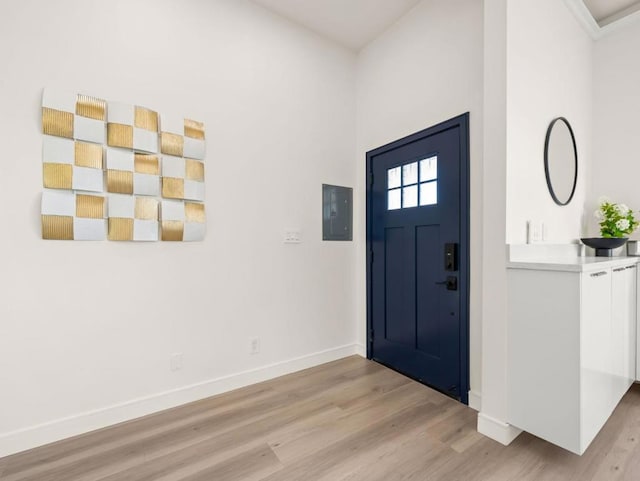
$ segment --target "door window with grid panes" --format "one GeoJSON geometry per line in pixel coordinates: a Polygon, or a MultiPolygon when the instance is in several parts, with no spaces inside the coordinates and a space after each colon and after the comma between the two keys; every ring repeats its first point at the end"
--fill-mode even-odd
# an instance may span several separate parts
{"type": "Polygon", "coordinates": [[[387,210],[393,210],[433,205],[437,204],[438,200],[438,193],[437,156],[435,155],[418,161],[405,164],[394,168],[388,169],[387,174],[387,210]]]}

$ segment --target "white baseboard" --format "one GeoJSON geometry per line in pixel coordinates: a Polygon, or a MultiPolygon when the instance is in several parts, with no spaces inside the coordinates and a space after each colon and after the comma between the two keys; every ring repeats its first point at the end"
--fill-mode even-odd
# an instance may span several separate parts
{"type": "Polygon", "coordinates": [[[362,355],[360,344],[350,344],[242,372],[214,379],[114,405],[86,412],[11,432],[0,434],[0,457],[2,457],[56,441],[102,428],[191,402],[291,373],[356,354],[362,355]]]}
{"type": "Polygon", "coordinates": [[[481,412],[478,415],[478,419],[477,430],[482,434],[504,445],[508,445],[523,431],[507,423],[500,421],[481,412]]]}
{"type": "Polygon", "coordinates": [[[362,357],[366,358],[367,356],[367,351],[366,346],[365,346],[361,344],[356,344],[356,354],[362,357]]]}
{"type": "Polygon", "coordinates": [[[476,391],[472,390],[471,389],[468,393],[468,406],[473,409],[479,412],[481,411],[481,394],[476,391]]]}

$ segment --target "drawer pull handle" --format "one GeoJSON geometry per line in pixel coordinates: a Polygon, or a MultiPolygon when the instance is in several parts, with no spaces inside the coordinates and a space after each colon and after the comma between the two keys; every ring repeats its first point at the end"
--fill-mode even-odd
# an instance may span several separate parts
{"type": "Polygon", "coordinates": [[[626,270],[628,268],[622,267],[624,268],[619,268],[613,269],[613,272],[621,272],[626,270]]]}
{"type": "Polygon", "coordinates": [[[635,264],[633,265],[627,266],[626,269],[636,269],[637,266],[635,264]]]}
{"type": "Polygon", "coordinates": [[[606,275],[608,273],[605,271],[600,271],[602,272],[597,272],[590,275],[592,277],[598,277],[606,275]]]}

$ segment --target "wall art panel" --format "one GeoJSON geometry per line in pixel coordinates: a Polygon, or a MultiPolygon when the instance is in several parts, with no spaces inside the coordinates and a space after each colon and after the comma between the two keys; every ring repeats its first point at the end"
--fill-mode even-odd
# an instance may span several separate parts
{"type": "Polygon", "coordinates": [[[77,194],[71,191],[61,191],[45,190],[42,195],[42,234],[44,239],[65,240],[106,240],[106,206],[104,197],[90,194],[77,194]]]}
{"type": "Polygon", "coordinates": [[[75,139],[101,144],[105,144],[106,132],[105,134],[106,110],[106,101],[101,99],[80,94],[76,98],[76,105],[74,123],[74,135],[75,139]]]}
{"type": "Polygon", "coordinates": [[[202,122],[181,117],[161,116],[153,109],[133,104],[109,101],[94,96],[45,89],[42,98],[43,164],[42,231],[43,239],[76,240],[150,241],[203,241],[205,233],[204,186],[205,130],[202,122]],[[107,198],[94,193],[109,193],[107,198]]]}
{"type": "Polygon", "coordinates": [[[168,200],[164,200],[161,204],[161,223],[162,239],[169,241],[199,241],[204,239],[206,228],[206,223],[205,208],[204,204],[199,203],[168,200]]]}
{"type": "Polygon", "coordinates": [[[138,197],[113,194],[109,196],[108,205],[109,216],[108,225],[108,236],[109,240],[120,241],[157,241],[159,237],[159,203],[157,199],[150,197],[138,197]]]}
{"type": "Polygon", "coordinates": [[[205,193],[204,190],[204,162],[199,160],[170,156],[162,156],[162,195],[164,198],[203,201],[205,193]]]}
{"type": "Polygon", "coordinates": [[[101,145],[77,141],[59,137],[49,136],[43,136],[43,186],[47,188],[60,189],[69,189],[99,192],[103,192],[103,149],[101,145]]]}

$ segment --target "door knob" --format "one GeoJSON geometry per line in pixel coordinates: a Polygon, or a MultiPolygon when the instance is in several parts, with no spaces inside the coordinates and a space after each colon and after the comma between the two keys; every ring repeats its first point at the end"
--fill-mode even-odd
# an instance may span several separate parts
{"type": "Polygon", "coordinates": [[[456,291],[458,287],[457,284],[457,277],[453,276],[448,276],[445,281],[437,282],[434,284],[441,285],[445,285],[447,289],[447,290],[456,291]]]}

